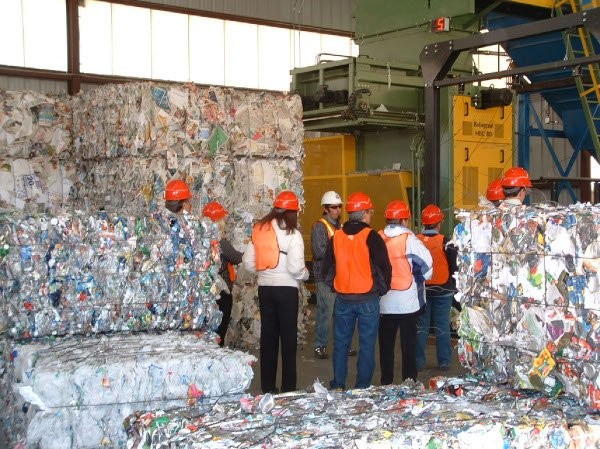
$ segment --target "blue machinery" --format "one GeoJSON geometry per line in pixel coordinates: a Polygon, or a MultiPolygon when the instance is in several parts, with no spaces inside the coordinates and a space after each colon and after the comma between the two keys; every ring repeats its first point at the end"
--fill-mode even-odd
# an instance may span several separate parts
{"type": "MultiPolygon", "coordinates": [[[[600,36],[600,7],[538,21],[530,22],[512,17],[499,18],[495,17],[488,21],[489,33],[428,45],[423,48],[420,57],[425,85],[425,159],[429,162],[424,169],[425,178],[433,181],[429,189],[424,191],[424,201],[438,203],[440,196],[440,88],[455,85],[459,86],[478,81],[511,76],[519,77],[527,75],[533,83],[520,92],[518,151],[519,165],[529,167],[529,136],[539,135],[545,143],[560,175],[564,178],[568,177],[579,154],[585,149],[597,158],[600,153],[598,138],[600,131],[600,106],[598,100],[600,96],[598,65],[600,58],[597,40],[593,36],[600,36]],[[462,52],[494,44],[502,44],[519,67],[492,74],[445,78],[454,62],[462,52]],[[561,118],[564,124],[564,131],[560,132],[544,129],[542,122],[531,105],[529,91],[539,91],[561,118]],[[574,150],[566,165],[562,165],[551,144],[549,137],[563,137],[568,138],[574,150]],[[555,42],[557,35],[563,46],[557,46],[555,42]],[[535,123],[535,127],[530,126],[531,114],[535,123]]],[[[572,185],[573,179],[559,179],[547,180],[552,183],[554,198],[565,188],[575,201],[576,195],[572,185]]]]}

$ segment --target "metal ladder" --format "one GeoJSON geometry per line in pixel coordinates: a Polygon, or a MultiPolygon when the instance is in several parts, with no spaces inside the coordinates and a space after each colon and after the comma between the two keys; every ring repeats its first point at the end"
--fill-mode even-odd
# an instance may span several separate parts
{"type": "MultiPolygon", "coordinates": [[[[573,74],[594,147],[596,155],[600,157],[600,71],[598,63],[592,63],[580,67],[578,72],[573,74]]],[[[574,30],[564,30],[563,37],[567,51],[566,58],[573,59],[580,57],[587,57],[595,55],[595,51],[592,38],[586,28],[580,27],[574,30]]],[[[555,5],[555,11],[558,16],[567,13],[575,13],[595,8],[600,6],[600,0],[558,0],[555,5]],[[563,4],[568,7],[563,11],[563,4]]]]}

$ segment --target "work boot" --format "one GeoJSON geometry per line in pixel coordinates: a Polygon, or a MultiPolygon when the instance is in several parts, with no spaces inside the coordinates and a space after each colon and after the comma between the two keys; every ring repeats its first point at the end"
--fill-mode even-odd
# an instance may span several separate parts
{"type": "Polygon", "coordinates": [[[319,346],[314,349],[314,356],[319,359],[327,359],[328,357],[327,353],[326,352],[326,348],[323,346],[319,346]]]}

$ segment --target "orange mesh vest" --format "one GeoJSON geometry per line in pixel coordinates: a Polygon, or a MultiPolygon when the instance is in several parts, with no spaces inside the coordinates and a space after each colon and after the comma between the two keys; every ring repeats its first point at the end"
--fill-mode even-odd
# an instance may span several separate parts
{"type": "Polygon", "coordinates": [[[327,231],[328,237],[331,238],[334,234],[336,230],[336,229],[326,218],[322,218],[315,222],[315,224],[319,222],[323,223],[327,231]]]}
{"type": "Polygon", "coordinates": [[[347,235],[341,229],[335,232],[333,238],[333,246],[336,263],[336,272],[334,280],[334,287],[337,292],[349,294],[359,294],[371,291],[373,284],[373,278],[371,270],[369,250],[366,241],[371,229],[366,228],[354,235],[347,235]]]}
{"type": "Polygon", "coordinates": [[[230,280],[233,284],[237,278],[237,272],[235,267],[232,263],[228,263],[227,266],[227,268],[230,280]]]}
{"type": "Polygon", "coordinates": [[[429,236],[422,234],[418,234],[417,236],[424,244],[430,252],[433,260],[433,270],[432,279],[425,281],[426,285],[443,285],[448,281],[450,273],[448,263],[444,249],[443,240],[444,242],[444,236],[440,234],[429,236]]]}
{"type": "Polygon", "coordinates": [[[261,271],[274,268],[278,265],[280,250],[278,244],[277,237],[271,223],[263,224],[258,223],[253,227],[251,239],[255,248],[255,265],[257,271],[261,271]]]}
{"type": "Polygon", "coordinates": [[[406,290],[412,285],[413,279],[411,266],[406,256],[406,242],[409,234],[405,233],[395,237],[387,237],[382,229],[379,233],[386,244],[390,261],[392,266],[392,271],[391,288],[395,290],[406,290]]]}

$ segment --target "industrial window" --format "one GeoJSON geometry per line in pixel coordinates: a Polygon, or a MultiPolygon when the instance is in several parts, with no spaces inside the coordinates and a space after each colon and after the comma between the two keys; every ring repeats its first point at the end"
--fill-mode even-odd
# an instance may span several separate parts
{"type": "Polygon", "coordinates": [[[321,37],[319,33],[299,31],[293,31],[294,57],[294,67],[301,67],[313,65],[317,64],[317,55],[322,52],[321,49],[321,37]]]}
{"type": "Polygon", "coordinates": [[[230,21],[226,21],[225,26],[225,84],[229,86],[256,88],[258,87],[258,48],[257,44],[258,40],[258,26],[252,24],[230,21]]]}
{"type": "MultiPolygon", "coordinates": [[[[295,67],[314,65],[320,60],[340,58],[332,55],[354,56],[358,55],[358,47],[346,37],[195,16],[94,0],[79,2],[80,68],[81,73],[147,78],[261,89],[288,90],[291,80],[290,70],[295,67]]],[[[0,0],[0,40],[12,44],[0,46],[0,64],[67,71],[66,0],[0,0]]]]}
{"type": "Polygon", "coordinates": [[[109,3],[93,1],[87,1],[85,8],[79,7],[79,12],[80,30],[86,30],[80,33],[80,71],[84,73],[91,73],[107,75],[113,75],[112,56],[112,9],[109,3]]]}
{"type": "Polygon", "coordinates": [[[53,70],[66,71],[67,67],[66,12],[65,0],[0,0],[0,51],[0,64],[53,70]]]}
{"type": "Polygon", "coordinates": [[[190,82],[191,81],[203,84],[225,85],[225,70],[224,21],[219,19],[208,18],[196,16],[190,16],[189,29],[190,82]],[[206,44],[210,41],[210,45],[206,44]]]}
{"type": "MultiPolygon", "coordinates": [[[[492,45],[478,49],[478,51],[474,56],[474,63],[481,74],[503,71],[508,69],[510,63],[510,59],[501,45],[492,45]]],[[[479,85],[488,87],[493,86],[497,88],[502,88],[506,87],[506,79],[502,78],[500,79],[496,79],[481,81],[479,85]]],[[[489,30],[483,29],[480,33],[487,33],[489,30]]]]}
{"type": "MultiPolygon", "coordinates": [[[[112,50],[113,74],[137,77],[153,77],[152,70],[151,13],[149,9],[113,4],[112,9],[112,50]]],[[[86,31],[80,30],[80,34],[86,31]]]]}
{"type": "Polygon", "coordinates": [[[189,20],[187,15],[161,11],[152,11],[152,26],[151,30],[152,44],[152,77],[159,79],[168,79],[178,81],[190,81],[190,75],[189,67],[188,24],[189,20]]]}
{"type": "Polygon", "coordinates": [[[258,88],[264,89],[289,90],[290,82],[290,76],[282,76],[282,74],[288,74],[293,62],[292,58],[293,50],[291,42],[291,34],[290,30],[279,28],[264,26],[258,26],[258,59],[260,63],[258,67],[258,88]]]}

